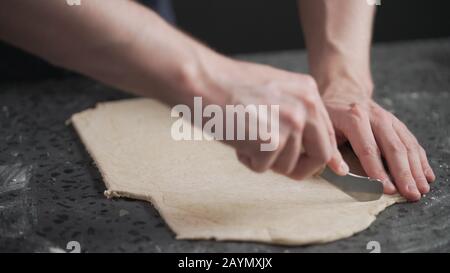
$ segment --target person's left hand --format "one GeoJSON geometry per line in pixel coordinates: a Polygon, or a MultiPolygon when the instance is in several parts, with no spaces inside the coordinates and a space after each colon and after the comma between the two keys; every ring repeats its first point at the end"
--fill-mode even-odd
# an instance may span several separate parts
{"type": "Polygon", "coordinates": [[[435,181],[435,176],[429,164],[425,151],[414,136],[403,123],[392,114],[384,109],[371,98],[371,90],[362,90],[367,87],[359,86],[354,81],[344,80],[334,80],[322,89],[322,97],[336,132],[338,143],[348,140],[368,176],[383,180],[385,193],[392,194],[397,190],[410,201],[416,201],[420,199],[422,194],[427,193],[430,188],[428,182],[435,181]],[[386,160],[388,168],[394,181],[390,179],[383,165],[382,156],[386,160]]]}

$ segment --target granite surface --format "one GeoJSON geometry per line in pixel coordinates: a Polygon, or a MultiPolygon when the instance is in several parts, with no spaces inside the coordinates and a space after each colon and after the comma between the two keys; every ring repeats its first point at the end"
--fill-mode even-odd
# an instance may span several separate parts
{"type": "MultiPolygon", "coordinates": [[[[450,251],[450,89],[450,38],[394,44],[376,45],[373,51],[373,69],[376,86],[375,96],[377,101],[393,112],[408,125],[426,149],[437,177],[430,193],[419,202],[394,205],[385,210],[369,228],[349,238],[326,244],[297,247],[288,247],[251,243],[200,241],[177,241],[155,209],[148,203],[126,199],[108,200],[103,195],[105,187],[99,174],[72,127],[64,123],[72,114],[94,106],[97,102],[115,100],[130,96],[85,78],[76,76],[65,78],[24,83],[10,82],[0,84],[0,252],[47,252],[79,250],[83,252],[264,252],[370,252],[367,248],[369,241],[378,241],[382,252],[446,252],[450,251]]],[[[282,52],[236,56],[243,59],[264,63],[294,71],[306,71],[305,53],[301,51],[282,52]]]]}

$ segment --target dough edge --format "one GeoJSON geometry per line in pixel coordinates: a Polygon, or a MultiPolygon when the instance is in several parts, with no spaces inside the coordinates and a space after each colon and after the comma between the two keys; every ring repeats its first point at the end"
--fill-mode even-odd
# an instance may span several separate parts
{"type": "MultiPolygon", "coordinates": [[[[78,113],[73,114],[69,121],[65,124],[72,124],[81,140],[86,150],[94,162],[101,175],[106,187],[104,194],[107,198],[127,198],[140,200],[149,202],[156,209],[170,229],[175,235],[176,239],[197,240],[236,241],[240,241],[260,243],[265,243],[273,245],[295,246],[326,243],[350,237],[366,229],[376,220],[376,216],[382,211],[393,204],[405,202],[404,198],[398,195],[391,196],[383,195],[384,202],[379,204],[367,211],[367,217],[366,221],[360,223],[359,227],[352,230],[348,229],[339,231],[332,235],[311,237],[307,238],[300,236],[281,236],[272,231],[268,228],[262,228],[259,230],[240,228],[239,232],[230,232],[225,229],[221,232],[219,228],[213,231],[202,229],[198,229],[190,232],[177,228],[174,220],[176,216],[170,216],[159,207],[157,202],[149,195],[124,191],[115,189],[112,184],[108,182],[108,176],[100,164],[97,164],[97,159],[90,146],[89,142],[82,134],[79,122],[83,122],[84,116],[106,104],[120,103],[124,101],[138,100],[143,98],[132,98],[123,100],[107,102],[98,102],[94,108],[90,108],[78,113]],[[256,234],[257,232],[258,236],[247,236],[250,234],[256,234]],[[262,232],[267,235],[261,237],[262,232]]],[[[163,195],[160,191],[158,194],[163,195]]]]}

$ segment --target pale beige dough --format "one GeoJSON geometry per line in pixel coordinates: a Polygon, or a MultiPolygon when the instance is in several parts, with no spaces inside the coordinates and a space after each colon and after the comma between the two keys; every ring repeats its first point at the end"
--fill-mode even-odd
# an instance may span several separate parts
{"type": "Polygon", "coordinates": [[[170,129],[174,120],[170,116],[170,109],[157,101],[146,99],[131,99],[117,102],[101,103],[95,108],[76,114],[72,118],[73,124],[90,154],[94,159],[102,175],[107,188],[106,195],[110,197],[128,197],[149,201],[155,206],[179,239],[204,239],[254,241],[280,244],[297,245],[327,242],[347,237],[368,227],[375,219],[376,215],[390,205],[401,200],[398,196],[383,196],[380,200],[362,203],[355,201],[320,178],[314,178],[302,181],[296,181],[271,172],[261,174],[253,173],[238,162],[233,149],[221,143],[213,141],[176,141],[171,138],[170,129]]]}

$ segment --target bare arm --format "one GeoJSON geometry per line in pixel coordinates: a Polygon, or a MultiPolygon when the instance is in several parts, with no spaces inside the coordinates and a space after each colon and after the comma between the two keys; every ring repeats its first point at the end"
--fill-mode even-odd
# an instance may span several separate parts
{"type": "Polygon", "coordinates": [[[311,72],[318,83],[322,98],[327,109],[336,131],[336,135],[341,141],[345,140],[349,141],[368,175],[384,181],[386,193],[393,193],[397,190],[409,200],[419,200],[421,195],[429,191],[428,182],[434,181],[435,177],[424,150],[413,135],[402,122],[389,112],[385,110],[372,99],[373,85],[370,68],[370,50],[372,27],[375,9],[364,0],[349,0],[343,1],[321,0],[299,0],[300,15],[304,30],[309,56],[309,63],[311,72]],[[382,163],[382,156],[386,159],[388,167],[393,179],[389,177],[382,163]]]}
{"type": "Polygon", "coordinates": [[[215,53],[173,28],[152,11],[133,1],[121,0],[106,1],[102,0],[83,1],[81,6],[68,6],[65,1],[57,0],[31,1],[23,0],[4,0],[0,12],[0,37],[6,41],[44,58],[55,65],[71,69],[106,83],[137,94],[155,97],[173,103],[176,90],[180,89],[180,84],[185,84],[190,72],[201,71],[203,55],[215,56],[215,53]],[[152,93],[162,89],[167,92],[152,93]]]}
{"type": "Polygon", "coordinates": [[[373,89],[370,68],[370,50],[373,20],[375,11],[374,6],[369,6],[365,0],[327,1],[329,0],[300,0],[299,3],[301,20],[306,39],[310,68],[311,73],[316,79],[321,87],[328,84],[333,78],[342,76],[341,73],[346,73],[360,84],[367,85],[361,91],[370,93],[373,89]]]}
{"type": "Polygon", "coordinates": [[[133,1],[121,0],[95,0],[83,1],[81,6],[68,6],[63,0],[3,0],[0,12],[0,38],[39,56],[54,64],[76,71],[126,91],[145,96],[153,97],[170,104],[193,104],[192,96],[202,96],[205,104],[244,104],[280,105],[279,144],[273,151],[260,151],[259,141],[237,141],[229,143],[236,149],[239,159],[251,169],[257,171],[272,169],[280,173],[299,179],[313,174],[327,163],[338,174],[345,174],[348,170],[336,146],[333,129],[327,113],[318,93],[314,80],[309,76],[285,71],[261,65],[236,61],[216,53],[172,27],[150,10],[133,1]],[[303,145],[307,153],[299,155],[303,145]]]}

